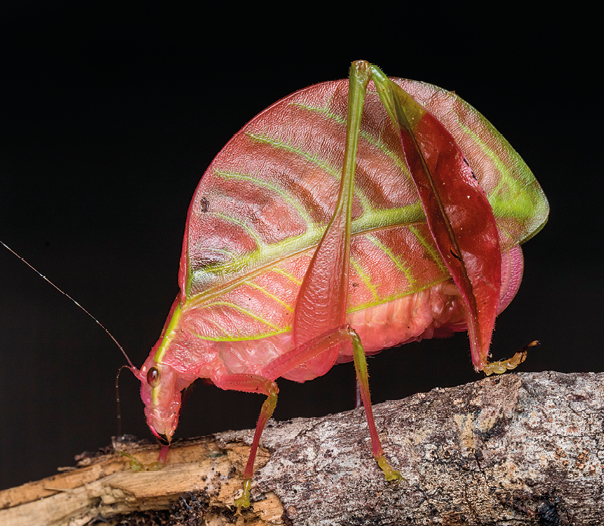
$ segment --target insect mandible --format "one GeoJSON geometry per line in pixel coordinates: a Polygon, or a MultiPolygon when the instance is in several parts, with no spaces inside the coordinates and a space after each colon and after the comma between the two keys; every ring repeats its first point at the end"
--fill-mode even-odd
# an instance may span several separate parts
{"type": "Polygon", "coordinates": [[[294,93],[259,114],[234,137],[215,158],[200,181],[189,209],[180,265],[178,294],[160,338],[141,369],[131,368],[140,381],[147,422],[154,435],[168,446],[178,423],[182,391],[199,377],[223,389],[265,394],[244,476],[243,495],[235,502],[240,508],[249,506],[254,460],[263,428],[275,409],[278,394],[277,379],[281,377],[301,383],[327,373],[337,363],[353,361],[371,438],[373,455],[389,481],[402,477],[386,460],[373,418],[369,390],[366,357],[402,343],[468,331],[474,368],[488,374],[514,368],[524,357],[519,353],[509,361],[489,363],[488,355],[495,318],[512,300],[521,282],[523,262],[520,245],[540,230],[547,220],[548,203],[537,181],[520,157],[486,119],[456,95],[428,84],[386,77],[377,67],[360,60],[352,64],[349,80],[322,83],[294,93]]]}

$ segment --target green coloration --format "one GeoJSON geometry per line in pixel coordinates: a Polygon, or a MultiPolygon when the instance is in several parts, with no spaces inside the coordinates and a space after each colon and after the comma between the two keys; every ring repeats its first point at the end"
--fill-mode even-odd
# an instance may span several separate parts
{"type": "Polygon", "coordinates": [[[297,297],[293,328],[293,340],[296,345],[310,340],[346,322],[346,310],[348,299],[352,209],[358,144],[367,84],[369,80],[369,70],[365,67],[366,63],[353,63],[350,72],[347,121],[343,165],[337,203],[332,217],[305,273],[304,279],[297,297]],[[324,298],[317,302],[315,298],[324,298]]]}
{"type": "MultiPolygon", "coordinates": [[[[171,335],[178,323],[180,319],[181,313],[181,304],[178,304],[175,309],[168,325],[165,329],[163,335],[163,339],[161,344],[158,348],[156,352],[155,358],[156,363],[162,363],[163,357],[169,346],[172,339],[171,335]]],[[[157,404],[157,399],[156,390],[154,387],[152,391],[154,403],[157,404]]]]}
{"type": "MultiPolygon", "coordinates": [[[[236,337],[228,334],[223,328],[216,325],[225,335],[224,337],[210,336],[203,336],[190,331],[191,334],[202,340],[220,342],[252,341],[270,337],[285,333],[291,331],[292,327],[288,325],[280,327],[273,331],[269,331],[254,335],[247,335],[243,337],[236,337]]],[[[347,313],[353,313],[385,303],[393,301],[414,293],[418,293],[450,279],[448,275],[432,283],[428,283],[421,287],[415,288],[410,292],[404,292],[387,296],[378,297],[372,301],[366,302],[347,309],[347,313]]],[[[234,305],[225,302],[222,304],[234,307],[241,312],[248,312],[243,309],[234,305]]],[[[375,291],[375,287],[368,285],[372,292],[375,291]]],[[[261,319],[258,320],[268,324],[261,319]]]]}
{"type": "MultiPolygon", "coordinates": [[[[250,138],[254,140],[271,146],[278,150],[282,150],[300,157],[306,161],[316,166],[332,176],[335,181],[339,181],[341,176],[337,168],[335,168],[315,154],[312,155],[292,144],[283,140],[276,140],[270,137],[251,134],[247,133],[250,138]]],[[[369,199],[364,195],[362,191],[357,188],[356,193],[362,204],[364,209],[368,210],[372,209],[369,199]]]]}
{"type": "Polygon", "coordinates": [[[428,242],[419,232],[418,229],[413,226],[409,226],[409,230],[414,234],[418,241],[425,249],[439,268],[446,275],[448,272],[436,248],[432,242],[428,242]]]}
{"type": "Polygon", "coordinates": [[[247,315],[252,319],[260,322],[280,332],[280,328],[276,326],[256,315],[250,311],[239,306],[235,304],[227,302],[214,302],[206,305],[208,308],[213,306],[220,305],[227,306],[239,311],[247,315]]]}
{"type": "Polygon", "coordinates": [[[415,125],[425,115],[426,111],[422,106],[414,101],[411,96],[394,83],[389,80],[379,67],[372,65],[371,68],[373,81],[376,86],[380,99],[390,118],[393,123],[403,119],[406,124],[405,127],[411,130],[415,125]],[[390,96],[390,91],[397,88],[397,97],[390,96]]]}
{"type": "Polygon", "coordinates": [[[301,281],[300,281],[294,276],[279,268],[274,268],[270,271],[278,273],[286,277],[294,283],[298,285],[299,286],[301,285],[301,281]]]}
{"type": "Polygon", "coordinates": [[[204,247],[204,250],[210,251],[222,254],[224,254],[230,257],[236,257],[236,254],[229,250],[221,248],[209,247],[204,247]]]}
{"type": "Polygon", "coordinates": [[[356,261],[356,259],[351,257],[350,263],[354,268],[359,275],[365,285],[371,292],[373,296],[375,301],[379,301],[379,297],[377,293],[376,287],[371,283],[371,278],[363,269],[359,262],[356,261]]]}
{"type": "Polygon", "coordinates": [[[372,442],[372,452],[387,481],[404,480],[400,472],[392,468],[386,459],[382,448],[375,424],[370,397],[369,384],[369,378],[367,362],[362,342],[354,330],[349,329],[349,333],[353,349],[353,355],[358,387],[360,391],[367,419],[372,442]]]}
{"type": "Polygon", "coordinates": [[[351,307],[347,311],[347,313],[351,313],[360,311],[399,299],[412,294],[416,294],[450,279],[448,275],[441,279],[424,285],[425,286],[414,288],[411,293],[407,291],[382,297],[375,301],[371,301],[351,307]]]}
{"type": "Polygon", "coordinates": [[[483,124],[499,139],[500,143],[506,147],[505,152],[510,156],[512,168],[502,161],[501,157],[491,148],[472,130],[459,122],[460,129],[474,141],[497,168],[500,174],[500,178],[496,186],[487,195],[495,216],[513,218],[520,222],[529,221],[528,234],[518,241],[522,244],[539,232],[544,225],[548,210],[547,202],[531,171],[507,141],[483,116],[479,114],[483,124]]]}
{"type": "MultiPolygon", "coordinates": [[[[398,194],[387,194],[382,183],[386,177],[378,181],[369,180],[371,195],[375,193],[377,206],[371,206],[370,198],[354,186],[358,144],[364,101],[367,91],[367,84],[372,73],[381,99],[397,130],[405,151],[410,155],[414,181],[418,179],[418,174],[428,176],[434,194],[423,190],[429,186],[419,186],[424,204],[435,202],[442,208],[441,197],[434,190],[435,186],[430,173],[424,174],[427,169],[424,154],[418,146],[413,127],[424,115],[442,133],[441,128],[421,106],[397,85],[389,81],[381,71],[364,61],[353,62],[350,72],[348,107],[348,115],[345,122],[339,117],[330,113],[326,108],[320,110],[297,105],[310,111],[320,111],[341,125],[346,124],[346,144],[341,178],[330,164],[311,151],[307,152],[284,140],[246,131],[242,132],[253,142],[261,142],[279,151],[288,151],[288,156],[276,156],[278,170],[284,169],[279,163],[291,154],[306,162],[318,167],[340,181],[338,200],[328,225],[317,224],[311,220],[312,213],[303,203],[303,196],[296,196],[282,187],[279,175],[269,182],[260,180],[246,174],[215,170],[209,175],[221,179],[235,179],[243,185],[255,186],[260,189],[258,203],[252,203],[256,215],[256,205],[259,214],[252,217],[236,216],[237,212],[229,209],[229,200],[225,198],[225,188],[219,183],[212,188],[214,181],[205,186],[201,185],[196,197],[202,196],[204,191],[213,189],[218,197],[218,207],[222,206],[226,210],[209,212],[209,206],[202,206],[202,212],[212,218],[219,217],[242,229],[252,239],[256,241],[256,248],[244,254],[234,253],[252,244],[241,235],[236,227],[222,233],[223,226],[221,222],[186,225],[189,236],[185,241],[186,289],[182,291],[186,298],[174,308],[173,314],[166,328],[155,356],[157,363],[161,361],[172,340],[179,333],[184,333],[184,344],[190,344],[189,333],[205,340],[220,341],[249,341],[292,330],[291,345],[285,346],[278,357],[254,356],[260,370],[259,374],[244,372],[232,374],[227,373],[228,363],[224,363],[225,368],[215,367],[212,372],[195,372],[200,376],[208,374],[214,383],[222,389],[261,393],[267,396],[262,406],[244,473],[243,493],[235,502],[238,510],[249,507],[255,456],[264,427],[274,411],[277,403],[278,387],[274,380],[290,373],[298,366],[308,364],[309,374],[307,378],[297,378],[302,381],[324,374],[324,370],[312,370],[312,361],[324,353],[330,353],[325,358],[324,365],[331,366],[343,346],[348,352],[351,344],[357,380],[364,406],[371,439],[373,455],[388,481],[404,480],[400,473],[391,467],[385,457],[375,423],[369,390],[369,377],[365,352],[359,336],[351,326],[346,324],[350,275],[350,264],[372,294],[374,301],[360,307],[356,305],[353,309],[358,310],[383,303],[425,289],[450,278],[448,271],[436,248],[436,242],[445,258],[453,258],[442,247],[440,232],[434,234],[436,241],[424,237],[419,226],[428,224],[419,200],[411,205],[383,211],[380,203],[395,201],[391,196],[410,196],[407,186],[398,194]],[[264,242],[260,231],[254,230],[255,222],[271,200],[265,198],[268,191],[273,192],[292,207],[306,223],[306,230],[302,234],[271,244],[264,242]],[[372,275],[372,262],[350,257],[351,238],[356,235],[365,235],[365,239],[382,252],[394,265],[385,264],[386,281],[392,277],[394,283],[401,283],[399,289],[404,288],[403,274],[410,285],[410,289],[396,293],[394,286],[386,289],[395,291],[394,297],[380,297],[380,283],[377,279],[378,274],[372,275]],[[215,313],[225,306],[245,315],[241,324],[231,324],[234,332],[242,334],[246,328],[246,321],[258,322],[267,326],[273,332],[238,338],[228,335],[223,327],[218,327],[220,317],[212,318],[212,306],[215,313]],[[236,302],[240,301],[246,307],[253,303],[251,288],[258,290],[253,299],[264,301],[264,296],[279,304],[288,312],[277,323],[287,324],[293,311],[293,327],[279,327],[236,302]],[[407,228],[409,233],[415,235],[418,243],[410,242],[411,250],[420,262],[416,268],[395,253],[401,251],[401,245],[396,245],[398,232],[380,237],[372,234],[378,231],[392,228],[407,228]],[[284,297],[291,298],[297,293],[294,307],[282,300],[268,290],[252,281],[257,277],[271,272],[280,274],[291,281],[279,280],[286,285],[284,297]],[[224,337],[205,337],[192,333],[191,326],[178,327],[182,309],[188,309],[194,307],[198,309],[187,314],[186,319],[194,318],[193,327],[198,322],[209,322],[211,331],[215,326],[224,337]],[[237,247],[231,251],[220,247],[209,249],[230,255],[231,260],[225,263],[202,265],[211,258],[204,259],[202,242],[205,238],[216,244],[237,247]],[[305,272],[302,284],[296,277],[281,267],[289,258],[301,257],[298,261],[289,260],[296,273],[305,272]],[[352,222],[352,206],[355,193],[363,208],[363,215],[352,222]],[[193,257],[200,259],[194,263],[203,267],[194,271],[190,267],[190,243],[199,243],[193,257]],[[248,287],[229,296],[225,295],[241,286],[248,287]],[[429,260],[431,257],[441,271],[440,276],[429,260]],[[310,257],[310,264],[304,269],[305,257],[310,257]],[[415,143],[416,152],[408,147],[410,141],[415,143]],[[416,169],[420,157],[424,169],[416,169]],[[400,122],[405,128],[405,135],[401,134],[400,122]],[[386,245],[391,239],[392,247],[386,245]],[[385,194],[383,200],[378,196],[385,194]],[[298,291],[292,284],[298,285],[298,291]]],[[[501,175],[496,188],[491,194],[500,214],[507,213],[506,219],[529,213],[530,198],[524,196],[527,188],[539,188],[530,184],[530,171],[524,186],[513,175],[506,165],[476,136],[472,142],[479,145],[498,167],[501,175]],[[527,201],[510,205],[504,199],[521,200],[527,201]],[[500,194],[504,189],[506,193],[503,199],[500,194]]],[[[496,225],[486,201],[473,179],[468,185],[469,176],[461,188],[461,198],[455,201],[456,211],[467,206],[465,198],[470,186],[479,197],[480,208],[469,210],[478,210],[482,213],[471,216],[474,225],[479,225],[488,215],[489,240],[496,240],[489,246],[494,248],[488,252],[488,262],[499,261],[500,254],[498,250],[496,225]]],[[[452,158],[456,164],[442,163],[436,175],[442,175],[445,169],[442,187],[458,189],[451,184],[451,172],[455,181],[457,169],[462,160],[460,151],[447,134],[446,146],[453,148],[452,158]]],[[[404,177],[410,177],[405,160],[396,156],[381,142],[381,133],[377,140],[370,134],[360,134],[396,161],[395,165],[405,164],[401,172],[404,177]]],[[[308,191],[304,186],[303,195],[316,191],[324,191],[324,177],[313,172],[308,191]]],[[[523,359],[516,356],[507,362],[494,364],[494,371],[498,373],[501,368],[513,368],[523,359]]],[[[477,299],[472,292],[473,305],[467,312],[469,332],[473,331],[472,318],[477,299]]],[[[235,155],[237,149],[227,150],[228,164],[242,158],[235,155]]],[[[453,256],[460,260],[458,246],[454,238],[451,243],[453,256]]],[[[438,216],[431,207],[426,206],[432,229],[434,216],[438,216]]],[[[250,144],[244,144],[241,155],[254,155],[255,151],[247,149],[250,144]]],[[[142,464],[128,454],[135,469],[145,469],[142,464]]],[[[311,197],[307,198],[309,208],[314,203],[324,206],[323,202],[311,197]]],[[[285,224],[289,229],[283,231],[288,233],[299,227],[297,223],[285,224]]],[[[370,155],[372,162],[380,162],[380,169],[388,165],[377,155],[377,161],[370,155]]],[[[154,387],[152,395],[153,403],[157,405],[158,394],[154,387]]],[[[269,316],[282,314],[273,303],[274,310],[269,316]]],[[[459,274],[453,266],[449,265],[452,274],[457,278],[459,274]]],[[[495,287],[490,287],[490,297],[494,297],[495,287]]],[[[536,201],[544,200],[543,194],[536,196],[536,201]]],[[[281,225],[277,216],[275,226],[277,230],[281,225]]],[[[470,247],[475,248],[475,237],[467,236],[474,243],[470,247]]],[[[301,131],[309,133],[303,122],[301,131]]],[[[508,147],[505,153],[512,155],[513,151],[508,147]]],[[[518,225],[518,231],[525,227],[523,223],[518,225]]],[[[335,133],[332,128],[327,128],[327,133],[335,133]]],[[[367,248],[365,241],[361,240],[363,249],[367,248]]],[[[337,151],[333,158],[338,158],[341,152],[337,151]]],[[[209,204],[204,195],[202,203],[209,204]]],[[[225,316],[233,314],[229,309],[225,316]]],[[[274,115],[268,114],[269,122],[274,115]]],[[[483,278],[487,273],[482,268],[483,278]]],[[[374,116],[381,118],[381,112],[374,116]]],[[[269,164],[263,156],[263,163],[269,164]]],[[[249,159],[239,161],[245,164],[249,159]]],[[[306,139],[316,139],[307,135],[306,139]]],[[[293,174],[287,173],[284,179],[293,174]]],[[[259,166],[251,162],[250,166],[259,166]]],[[[329,180],[326,186],[332,186],[329,180]]],[[[519,242],[512,237],[512,242],[519,242]]],[[[498,267],[490,266],[497,271],[498,267]]],[[[263,155],[266,149],[262,147],[263,155]]],[[[204,328],[198,330],[205,332],[204,328]]]]}
{"type": "Polygon", "coordinates": [[[251,228],[245,223],[241,221],[222,213],[208,212],[208,214],[212,214],[223,219],[228,222],[230,222],[239,226],[254,240],[259,248],[263,249],[266,245],[259,235],[251,228]]]}
{"type": "MultiPolygon", "coordinates": [[[[380,140],[376,140],[371,134],[361,129],[360,136],[370,144],[381,150],[386,156],[390,158],[397,167],[410,179],[411,177],[406,164],[400,156],[387,147],[387,145],[380,140]]],[[[293,103],[291,104],[311,112],[315,112],[323,114],[330,119],[345,127],[346,125],[346,121],[326,108],[312,106],[310,105],[298,103],[293,103]]]]}
{"type": "Polygon", "coordinates": [[[250,489],[251,491],[252,477],[244,479],[242,493],[240,497],[235,500],[235,504],[238,510],[243,507],[244,508],[248,508],[250,505],[250,489]]]}
{"type": "Polygon", "coordinates": [[[265,295],[283,306],[287,311],[293,312],[294,310],[293,306],[286,303],[262,287],[253,283],[249,281],[245,281],[244,284],[261,291],[265,295]]]}
{"type": "Polygon", "coordinates": [[[346,120],[342,118],[338,115],[330,111],[327,106],[323,107],[315,106],[310,105],[296,102],[292,102],[290,105],[312,112],[320,113],[324,115],[328,118],[345,127],[346,125],[346,120]]]}
{"type": "Polygon", "coordinates": [[[316,154],[311,154],[296,146],[284,140],[279,140],[268,136],[249,133],[245,134],[253,140],[253,141],[269,145],[278,150],[283,150],[298,156],[308,162],[316,166],[332,176],[336,180],[338,180],[340,176],[337,169],[318,157],[316,154]]]}
{"type": "MultiPolygon", "coordinates": [[[[255,335],[247,335],[243,337],[236,337],[228,335],[224,338],[216,337],[202,336],[191,331],[190,332],[192,335],[202,340],[209,341],[222,342],[226,342],[249,341],[262,339],[281,334],[291,331],[292,327],[290,326],[284,326],[275,331],[263,333],[255,335]]],[[[223,333],[227,334],[222,327],[218,327],[223,333]]]]}
{"type": "MultiPolygon", "coordinates": [[[[218,337],[213,340],[210,339],[210,341],[234,341],[233,336],[228,333],[221,325],[217,323],[212,319],[207,320],[222,333],[226,336],[223,338],[218,338],[218,337]]],[[[200,339],[207,339],[192,331],[191,330],[191,334],[200,339]]],[[[250,338],[244,338],[246,341],[250,338]]]]}
{"type": "MultiPolygon", "coordinates": [[[[230,275],[229,286],[239,284],[253,275],[270,270],[276,261],[281,261],[299,254],[317,246],[325,231],[325,226],[310,224],[305,233],[270,245],[263,244],[262,247],[243,255],[236,260],[217,265],[213,265],[190,273],[189,284],[193,281],[197,283],[211,283],[211,275],[230,275]],[[246,270],[250,275],[242,275],[246,270]]],[[[375,210],[371,213],[367,213],[352,222],[352,235],[397,225],[406,225],[423,221],[425,218],[419,202],[405,207],[382,210],[375,210]]],[[[211,286],[190,299],[195,299],[226,291],[223,287],[215,288],[211,286]]]]}
{"type": "Polygon", "coordinates": [[[304,220],[308,224],[312,223],[312,221],[306,210],[299,202],[291,192],[287,192],[275,185],[248,175],[223,172],[215,170],[213,174],[225,179],[235,179],[254,186],[263,187],[277,194],[293,207],[304,220]]]}
{"type": "Polygon", "coordinates": [[[377,463],[382,470],[387,481],[393,481],[400,480],[407,481],[401,474],[398,470],[393,469],[383,455],[376,457],[377,463]]]}
{"type": "Polygon", "coordinates": [[[164,468],[164,463],[160,462],[153,462],[149,464],[145,464],[139,461],[132,455],[126,452],[122,451],[118,451],[118,455],[126,457],[130,460],[130,468],[134,471],[158,471],[164,468]]]}
{"type": "MultiPolygon", "coordinates": [[[[377,140],[371,134],[363,132],[359,133],[370,72],[376,77],[376,85],[388,113],[396,125],[403,117],[414,142],[416,141],[412,127],[427,111],[414,101],[407,105],[410,109],[406,116],[402,115],[404,102],[409,95],[395,84],[392,89],[396,96],[384,97],[383,88],[391,84],[380,70],[363,61],[353,63],[350,74],[348,116],[346,121],[323,108],[318,109],[300,104],[298,106],[309,111],[321,112],[341,125],[346,125],[346,146],[341,179],[338,171],[313,151],[305,151],[284,139],[246,131],[242,132],[253,142],[259,142],[281,152],[285,151],[301,160],[315,166],[340,181],[338,201],[327,226],[313,222],[311,210],[304,205],[302,196],[294,195],[283,186],[287,183],[280,180],[278,174],[269,182],[258,179],[251,175],[227,171],[214,170],[208,177],[237,180],[243,185],[256,186],[262,190],[258,193],[262,197],[268,191],[276,193],[284,202],[289,204],[306,223],[306,229],[303,233],[282,241],[270,244],[264,241],[260,231],[254,230],[256,218],[236,216],[236,212],[228,209],[228,200],[224,200],[224,188],[218,184],[213,189],[219,197],[218,201],[226,210],[210,212],[207,207],[202,211],[210,217],[219,217],[242,229],[250,238],[256,241],[256,248],[240,255],[234,252],[245,250],[239,247],[251,245],[247,238],[243,241],[244,236],[237,237],[239,233],[235,227],[223,236],[220,230],[223,226],[220,222],[198,225],[191,228],[192,236],[200,236],[193,239],[189,238],[185,240],[185,257],[189,258],[189,243],[203,243],[204,235],[214,244],[238,247],[230,251],[220,247],[211,249],[229,255],[231,259],[227,262],[204,265],[203,246],[196,246],[195,256],[200,260],[194,263],[202,267],[195,270],[191,269],[190,260],[186,259],[186,300],[176,307],[155,355],[156,361],[160,362],[177,330],[182,309],[198,308],[190,314],[200,317],[194,321],[206,321],[211,324],[210,331],[215,326],[224,337],[194,335],[204,340],[219,341],[248,341],[286,332],[292,331],[293,346],[282,349],[284,353],[261,364],[260,375],[246,373],[236,374],[217,373],[211,378],[220,388],[261,393],[268,395],[262,407],[244,474],[243,493],[235,502],[237,509],[250,507],[250,494],[255,456],[263,429],[274,410],[277,402],[278,388],[274,380],[287,374],[296,367],[319,357],[320,353],[329,352],[329,358],[344,346],[352,345],[352,353],[359,387],[364,406],[372,442],[372,452],[386,479],[390,481],[403,479],[401,474],[390,466],[384,455],[373,416],[369,390],[369,378],[366,358],[362,342],[353,328],[346,324],[349,277],[349,264],[353,266],[362,281],[372,293],[373,301],[361,306],[355,305],[354,310],[360,310],[426,289],[450,278],[444,262],[439,255],[435,242],[422,236],[420,224],[426,226],[426,220],[419,200],[410,205],[385,210],[380,207],[381,203],[390,201],[392,195],[409,196],[408,187],[403,188],[401,194],[387,194],[382,201],[379,197],[384,188],[380,183],[377,189],[375,178],[369,181],[371,193],[366,194],[354,186],[354,182],[359,136],[370,142],[374,147],[378,147],[392,159],[399,168],[403,177],[410,177],[406,165],[406,161],[393,153],[381,140],[381,131],[377,140]],[[372,276],[372,262],[351,258],[351,238],[356,235],[365,235],[367,240],[380,250],[394,265],[386,265],[391,276],[396,276],[402,284],[404,274],[411,289],[396,293],[390,297],[380,296],[379,292],[381,283],[377,282],[376,274],[372,276]],[[220,307],[227,307],[245,315],[249,321],[258,322],[267,326],[271,332],[238,338],[226,333],[225,329],[217,327],[219,318],[212,319],[211,307],[219,307],[213,312],[220,311],[220,307]],[[263,300],[262,294],[281,305],[287,312],[277,323],[287,324],[293,311],[293,326],[278,326],[237,303],[242,296],[241,303],[247,307],[251,302],[252,291],[248,288],[243,291],[248,295],[238,296],[241,290],[229,296],[225,295],[241,286],[248,286],[260,291],[255,297],[263,300]],[[389,239],[396,239],[396,235],[380,237],[372,234],[380,230],[392,228],[405,229],[416,237],[418,243],[411,243],[411,249],[425,267],[414,268],[409,261],[405,262],[400,255],[395,255],[397,251],[387,245],[389,239]],[[287,303],[253,281],[257,276],[274,272],[287,278],[291,283],[280,280],[289,286],[286,297],[291,298],[296,291],[291,285],[293,283],[299,286],[295,306],[287,303]],[[280,267],[288,261],[297,265],[295,273],[304,272],[305,257],[311,258],[301,284],[297,277],[280,267]],[[352,222],[352,206],[354,194],[361,203],[364,213],[352,222]],[[375,193],[377,206],[373,206],[369,196],[375,193]],[[430,257],[441,270],[440,276],[430,261],[430,257]],[[200,311],[207,307],[208,320],[203,320],[205,313],[200,311]],[[231,234],[233,243],[228,245],[231,234]],[[204,231],[204,227],[208,229],[209,235],[204,231]],[[292,261],[299,256],[300,261],[292,261]],[[434,282],[428,283],[429,278],[434,282]],[[232,218],[229,214],[235,214],[232,218]]],[[[476,137],[472,142],[489,151],[484,153],[495,161],[501,173],[496,189],[490,192],[501,218],[522,218],[528,214],[532,217],[528,204],[542,200],[542,205],[546,207],[543,195],[538,195],[538,184],[531,184],[532,173],[528,172],[528,180],[523,184],[513,177],[513,171],[490,149],[476,137]],[[526,203],[509,205],[505,200],[524,199],[526,203]],[[537,189],[533,201],[523,194],[537,189]],[[505,189],[505,196],[499,195],[505,189]],[[521,193],[516,198],[516,191],[521,193]]],[[[491,238],[496,238],[497,233],[487,204],[480,193],[483,214],[488,211],[491,238]]],[[[317,174],[316,179],[311,179],[313,185],[308,191],[324,191],[323,185],[325,178],[317,174]]],[[[234,159],[240,159],[231,150],[227,150],[228,161],[235,165],[234,159]]],[[[245,319],[233,331],[242,334],[246,326],[245,319]]],[[[514,156],[513,150],[500,141],[505,146],[504,153],[514,156]]],[[[200,186],[202,192],[211,189],[214,181],[210,181],[207,187],[200,186]]],[[[258,207],[258,214],[262,214],[264,203],[261,198],[258,207]]],[[[249,144],[245,144],[242,151],[246,155],[254,150],[247,150],[249,144]]],[[[189,326],[178,329],[192,333],[189,326]]],[[[432,200],[431,194],[427,199],[422,189],[423,200],[432,200]]],[[[461,162],[456,149],[454,160],[461,162]]],[[[285,156],[276,156],[277,161],[282,162],[285,156]]],[[[157,396],[154,389],[152,397],[155,404],[157,396]]],[[[489,261],[500,256],[496,251],[489,261]]],[[[275,306],[275,310],[272,314],[282,315],[275,306]]],[[[339,133],[330,128],[325,133],[339,133]]],[[[526,228],[523,222],[517,229],[526,228]]],[[[417,148],[422,160],[424,154],[417,148]]],[[[514,366],[515,362],[513,358],[509,363],[514,366]]],[[[308,128],[299,128],[308,133],[308,128]]],[[[313,199],[308,198],[308,203],[313,203],[313,199]]],[[[316,198],[320,206],[325,205],[316,198]]],[[[449,187],[450,178],[445,181],[449,187]]],[[[339,158],[339,150],[334,157],[339,158]]],[[[263,155],[267,148],[262,147],[263,155]]],[[[389,164],[380,164],[380,168],[389,164]]],[[[383,117],[380,112],[376,117],[383,117]]],[[[140,462],[135,465],[140,469],[140,462]]],[[[285,179],[292,174],[287,173],[285,179]]],[[[332,184],[328,180],[327,187],[332,184]]],[[[285,232],[293,232],[293,228],[285,232]]],[[[442,252],[448,257],[448,252],[442,252]]],[[[302,192],[307,193],[306,187],[302,192]]],[[[414,177],[418,178],[414,170],[414,177]]],[[[512,242],[519,241],[512,238],[512,242]]],[[[226,315],[232,314],[230,310],[226,315]]]]}
{"type": "Polygon", "coordinates": [[[261,435],[264,427],[272,415],[276,407],[278,396],[278,389],[275,383],[269,381],[263,385],[267,390],[267,397],[262,406],[259,418],[255,432],[250,454],[244,473],[243,491],[241,496],[234,501],[238,509],[250,506],[250,493],[255,457],[261,435]]]}
{"type": "Polygon", "coordinates": [[[369,231],[396,226],[403,226],[421,222],[425,222],[425,216],[419,202],[402,207],[383,210],[374,210],[365,213],[357,219],[352,221],[352,235],[365,233],[369,231]]]}
{"type": "Polygon", "coordinates": [[[417,282],[413,277],[411,269],[407,266],[402,263],[399,256],[394,255],[391,249],[386,246],[379,241],[375,236],[369,234],[365,237],[370,241],[376,246],[381,249],[384,254],[393,262],[396,267],[404,273],[407,280],[410,284],[417,282]]]}
{"type": "MultiPolygon", "coordinates": [[[[308,209],[297,194],[277,178],[266,180],[230,168],[225,170],[214,169],[212,175],[217,178],[230,179],[274,193],[292,208],[306,224],[306,230],[301,234],[273,243],[266,243],[254,229],[254,223],[243,218],[231,217],[223,211],[219,216],[239,227],[257,243],[254,249],[240,253],[223,248],[205,247],[203,249],[229,255],[227,261],[203,265],[187,272],[186,304],[200,307],[216,305],[224,294],[246,284],[257,287],[249,281],[265,273],[278,272],[300,286],[300,280],[277,266],[306,253],[310,258],[326,232],[326,225],[314,222],[308,209]]],[[[533,175],[521,158],[487,120],[468,104],[445,90],[432,87],[436,92],[453,99],[454,110],[447,113],[457,117],[457,128],[493,165],[499,173],[495,188],[490,189],[487,197],[492,207],[505,243],[501,248],[506,251],[513,244],[526,241],[544,225],[547,214],[547,202],[533,175]],[[478,135],[462,121],[467,115],[478,118],[485,131],[478,135]]],[[[362,214],[351,222],[350,236],[364,235],[383,251],[406,276],[411,286],[408,290],[394,297],[379,297],[378,288],[372,284],[372,273],[368,262],[352,261],[355,270],[372,293],[374,300],[364,305],[348,308],[350,312],[378,305],[428,288],[449,278],[449,274],[433,242],[422,235],[418,225],[425,224],[426,219],[419,199],[410,205],[384,209],[376,206],[358,186],[351,189],[363,208],[362,214]],[[416,237],[418,243],[439,268],[443,276],[430,283],[415,283],[414,270],[370,233],[394,227],[406,228],[416,237]]],[[[259,132],[243,131],[250,140],[290,154],[326,172],[336,181],[340,178],[339,169],[313,151],[307,151],[275,132],[259,132]]],[[[396,150],[387,146],[382,140],[382,131],[368,132],[360,129],[360,137],[374,148],[379,148],[399,170],[407,185],[410,178],[406,162],[396,150]]],[[[346,119],[330,110],[328,102],[322,106],[299,102],[289,102],[301,110],[323,115],[339,126],[346,126],[346,119]]],[[[289,331],[290,327],[276,327],[249,313],[252,318],[266,324],[269,329],[266,333],[248,336],[240,339],[257,339],[289,331]]],[[[388,79],[379,69],[372,67],[377,86],[388,79]]],[[[408,116],[411,121],[419,119],[425,110],[416,104],[411,104],[417,114],[408,116]]],[[[240,340],[231,335],[202,337],[217,341],[240,340]]],[[[294,307],[263,291],[268,296],[291,312],[294,307]]],[[[396,109],[386,99],[385,107],[391,118],[396,109]]],[[[242,312],[241,306],[230,305],[242,312]]]]}

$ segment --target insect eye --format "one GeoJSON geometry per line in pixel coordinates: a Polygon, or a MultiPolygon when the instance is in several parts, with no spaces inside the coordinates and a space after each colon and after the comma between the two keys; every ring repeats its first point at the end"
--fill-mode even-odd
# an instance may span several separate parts
{"type": "Polygon", "coordinates": [[[147,375],[147,380],[149,385],[154,388],[158,386],[159,384],[160,379],[160,375],[159,370],[155,367],[151,367],[148,372],[147,375]]]}

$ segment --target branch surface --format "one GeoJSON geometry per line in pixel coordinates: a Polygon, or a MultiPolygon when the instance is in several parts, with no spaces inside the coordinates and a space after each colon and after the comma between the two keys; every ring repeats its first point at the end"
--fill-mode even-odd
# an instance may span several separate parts
{"type": "MultiPolygon", "coordinates": [[[[388,458],[407,480],[388,484],[373,459],[363,409],[317,418],[270,423],[264,433],[252,490],[253,507],[237,515],[233,503],[241,488],[241,477],[252,438],[252,430],[228,432],[198,439],[177,442],[170,452],[167,466],[160,471],[132,472],[126,458],[112,454],[86,460],[76,470],[0,492],[0,525],[85,525],[102,518],[109,524],[213,524],[346,525],[350,524],[477,525],[604,525],[603,485],[604,374],[543,372],[504,375],[453,388],[435,390],[374,406],[376,422],[388,458]]],[[[157,460],[158,446],[138,443],[127,451],[146,464],[157,460]]]]}

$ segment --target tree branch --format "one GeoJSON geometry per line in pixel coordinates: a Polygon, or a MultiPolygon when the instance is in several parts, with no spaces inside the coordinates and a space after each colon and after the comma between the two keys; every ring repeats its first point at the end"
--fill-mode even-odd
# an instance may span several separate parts
{"type": "MultiPolygon", "coordinates": [[[[604,428],[604,374],[547,372],[504,375],[449,389],[439,389],[375,406],[375,417],[388,459],[408,480],[388,484],[373,459],[363,409],[323,417],[270,423],[264,434],[252,492],[253,506],[237,517],[232,503],[241,489],[241,476],[253,434],[251,430],[223,433],[199,439],[178,442],[171,450],[167,466],[160,471],[133,472],[126,458],[112,454],[89,460],[76,470],[0,492],[0,523],[4,525],[86,524],[97,518],[124,521],[123,514],[137,512],[121,524],[149,524],[149,510],[158,510],[155,524],[414,524],[499,524],[592,525],[604,523],[602,500],[604,446],[599,442],[604,428]]],[[[143,463],[157,459],[157,445],[138,445],[127,450],[143,463]]]]}

